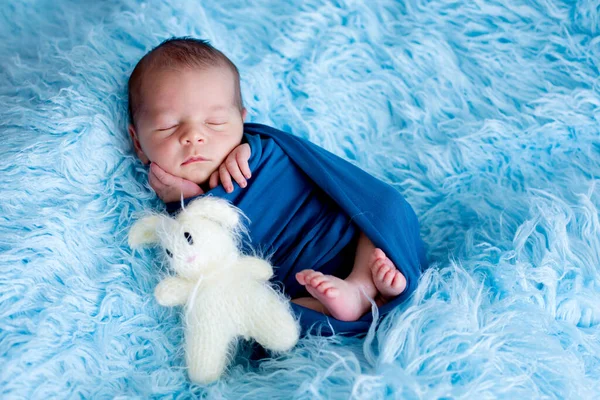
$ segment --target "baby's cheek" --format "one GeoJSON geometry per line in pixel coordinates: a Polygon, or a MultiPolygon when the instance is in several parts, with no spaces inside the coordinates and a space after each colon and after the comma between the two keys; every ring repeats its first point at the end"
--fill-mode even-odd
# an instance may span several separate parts
{"type": "Polygon", "coordinates": [[[153,143],[150,153],[153,158],[153,161],[159,164],[165,170],[170,173],[178,172],[178,169],[183,160],[181,160],[182,155],[175,149],[173,145],[167,142],[157,143],[153,143]]]}

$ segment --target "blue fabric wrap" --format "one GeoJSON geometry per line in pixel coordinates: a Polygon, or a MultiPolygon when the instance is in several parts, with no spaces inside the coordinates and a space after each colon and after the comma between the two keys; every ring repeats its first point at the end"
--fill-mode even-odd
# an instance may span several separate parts
{"type": "MultiPolygon", "coordinates": [[[[344,278],[351,272],[359,233],[363,231],[373,243],[384,251],[406,278],[408,287],[401,295],[379,308],[380,314],[384,315],[406,299],[415,290],[420,273],[427,267],[424,244],[420,238],[418,221],[412,208],[397,190],[343,159],[304,139],[261,124],[247,123],[244,127],[243,142],[248,142],[252,150],[249,162],[252,174],[247,187],[242,189],[234,181],[234,191],[228,194],[221,185],[197,197],[186,199],[184,205],[198,197],[213,195],[226,199],[242,210],[249,220],[249,236],[244,245],[244,252],[254,249],[269,257],[274,267],[273,283],[282,284],[281,289],[292,298],[311,296],[295,278],[295,273],[308,268],[344,278]]],[[[293,311],[299,316],[303,334],[310,332],[323,335],[338,334],[359,334],[367,331],[372,321],[372,313],[368,313],[357,321],[345,322],[304,307],[292,303],[293,311]]],[[[166,203],[168,212],[173,213],[180,209],[181,202],[166,203]]]]}

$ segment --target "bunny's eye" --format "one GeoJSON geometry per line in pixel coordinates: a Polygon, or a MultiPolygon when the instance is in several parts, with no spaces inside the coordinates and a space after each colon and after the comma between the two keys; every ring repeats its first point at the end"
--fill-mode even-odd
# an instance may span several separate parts
{"type": "Polygon", "coordinates": [[[166,249],[165,250],[167,255],[171,258],[173,258],[173,254],[170,250],[166,249]]]}
{"type": "Polygon", "coordinates": [[[190,245],[193,245],[193,239],[190,233],[189,232],[185,232],[184,235],[190,245]]]}

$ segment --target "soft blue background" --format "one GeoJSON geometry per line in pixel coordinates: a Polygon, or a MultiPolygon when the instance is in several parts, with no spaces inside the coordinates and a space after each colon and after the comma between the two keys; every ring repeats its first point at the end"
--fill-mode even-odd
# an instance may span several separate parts
{"type": "Polygon", "coordinates": [[[0,398],[188,398],[198,394],[216,398],[600,398],[600,77],[600,7],[597,1],[384,1],[353,0],[339,1],[66,1],[23,0],[0,2],[0,398]],[[178,310],[158,307],[151,293],[163,272],[150,249],[134,256],[126,244],[127,231],[139,213],[160,206],[146,183],[146,171],[133,155],[126,132],[126,80],[137,60],[148,50],[173,34],[206,38],[232,58],[241,71],[244,100],[252,122],[265,123],[307,138],[400,189],[419,216],[432,267],[423,277],[416,294],[366,339],[309,337],[290,354],[257,365],[246,361],[244,344],[227,377],[211,387],[189,386],[183,367],[178,310]]]}

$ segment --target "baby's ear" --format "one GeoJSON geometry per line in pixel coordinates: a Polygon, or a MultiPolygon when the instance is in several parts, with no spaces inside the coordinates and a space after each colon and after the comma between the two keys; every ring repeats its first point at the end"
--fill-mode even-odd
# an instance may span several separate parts
{"type": "Polygon", "coordinates": [[[138,157],[142,162],[144,164],[148,164],[149,160],[142,149],[141,146],[137,133],[133,124],[129,124],[128,127],[128,131],[132,142],[136,153],[138,157]]]}
{"type": "Polygon", "coordinates": [[[156,215],[152,215],[143,218],[135,223],[129,231],[128,242],[130,248],[135,249],[147,244],[153,244],[159,242],[158,236],[156,234],[157,227],[161,220],[161,217],[156,215]]]}
{"type": "Polygon", "coordinates": [[[226,227],[227,229],[232,230],[240,223],[240,217],[239,212],[231,203],[226,200],[210,196],[205,196],[191,202],[180,213],[177,217],[178,220],[189,220],[193,221],[197,218],[205,218],[216,222],[226,227]]]}

